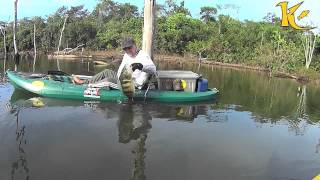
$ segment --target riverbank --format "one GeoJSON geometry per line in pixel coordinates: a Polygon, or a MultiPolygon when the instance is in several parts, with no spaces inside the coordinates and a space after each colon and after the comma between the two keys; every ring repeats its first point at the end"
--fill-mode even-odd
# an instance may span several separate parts
{"type": "Polygon", "coordinates": [[[58,59],[77,59],[81,58],[98,60],[102,60],[109,59],[113,60],[116,59],[120,59],[122,56],[121,52],[116,50],[108,50],[104,51],[85,51],[82,53],[78,51],[71,54],[54,54],[52,53],[48,54],[48,58],[51,59],[58,59]]]}
{"type": "Polygon", "coordinates": [[[158,54],[154,56],[157,61],[161,61],[172,62],[183,63],[187,62],[188,63],[193,63],[198,65],[201,64],[213,66],[218,66],[236,69],[245,69],[263,72],[267,74],[267,75],[271,77],[286,78],[293,79],[301,83],[306,83],[310,82],[318,84],[320,84],[320,73],[310,70],[301,70],[297,73],[292,73],[277,71],[273,71],[269,69],[262,67],[255,66],[243,64],[239,64],[225,63],[213,60],[200,60],[196,57],[188,56],[182,57],[184,56],[163,55],[158,54]]]}
{"type": "MultiPolygon", "coordinates": [[[[155,53],[154,58],[155,61],[162,62],[179,63],[177,64],[186,63],[190,63],[199,65],[199,63],[205,65],[214,66],[218,66],[236,69],[245,69],[263,72],[270,76],[282,78],[287,78],[294,79],[301,83],[305,83],[310,82],[320,84],[320,73],[315,71],[310,70],[306,70],[303,68],[294,73],[285,72],[277,71],[273,71],[267,68],[252,65],[242,64],[225,63],[213,60],[204,59],[200,60],[196,56],[189,54],[183,56],[175,54],[159,53],[155,53]]],[[[82,58],[90,60],[97,61],[97,60],[109,63],[113,61],[117,62],[121,60],[123,53],[121,50],[114,50],[94,51],[88,50],[90,51],[84,51],[83,53],[79,52],[75,52],[69,55],[60,55],[56,56],[51,53],[40,53],[39,56],[43,55],[48,56],[49,59],[77,59],[82,58]]],[[[21,52],[21,58],[27,58],[33,56],[33,52],[24,51],[26,52],[21,52]]]]}

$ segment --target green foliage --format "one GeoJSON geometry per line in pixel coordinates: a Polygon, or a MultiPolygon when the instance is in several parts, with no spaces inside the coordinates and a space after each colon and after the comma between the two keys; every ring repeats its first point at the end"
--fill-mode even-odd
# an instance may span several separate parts
{"type": "Polygon", "coordinates": [[[301,49],[297,47],[294,43],[290,42],[289,42],[282,48],[276,51],[272,50],[274,49],[272,42],[264,45],[260,47],[262,48],[257,48],[255,51],[257,55],[254,60],[259,66],[267,68],[273,71],[284,71],[293,72],[297,71],[300,67],[303,67],[303,53],[301,49]]]}
{"type": "Polygon", "coordinates": [[[189,16],[191,15],[190,11],[186,8],[185,9],[184,2],[185,1],[181,1],[179,6],[176,2],[176,0],[166,0],[165,2],[165,6],[163,6],[163,10],[167,16],[174,15],[172,14],[180,13],[185,15],[189,15],[189,16]]]}
{"type": "Polygon", "coordinates": [[[166,51],[177,53],[182,53],[186,51],[187,44],[192,41],[205,39],[207,35],[202,33],[206,31],[205,24],[200,21],[200,20],[189,17],[182,13],[177,13],[165,18],[159,20],[157,25],[158,29],[157,36],[158,47],[166,51]]]}
{"type": "Polygon", "coordinates": [[[207,56],[209,52],[208,52],[210,45],[210,41],[201,40],[199,41],[200,40],[195,40],[195,41],[188,43],[187,48],[187,50],[193,53],[194,54],[198,54],[202,56],[200,57],[205,57],[207,56]]]}
{"type": "Polygon", "coordinates": [[[207,23],[211,21],[216,21],[215,16],[217,13],[217,9],[214,7],[204,6],[206,7],[201,7],[200,11],[201,19],[205,22],[207,23]]]}
{"type": "Polygon", "coordinates": [[[100,43],[100,47],[104,48],[113,49],[117,48],[121,46],[121,42],[124,37],[133,37],[136,41],[139,47],[140,44],[141,46],[142,32],[142,24],[143,22],[141,18],[131,18],[122,22],[116,20],[112,20],[106,23],[102,30],[98,32],[97,37],[100,43]]]}

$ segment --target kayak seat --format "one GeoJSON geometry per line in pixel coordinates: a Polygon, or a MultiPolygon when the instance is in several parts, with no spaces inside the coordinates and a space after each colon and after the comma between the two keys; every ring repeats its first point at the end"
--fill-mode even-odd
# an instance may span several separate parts
{"type": "Polygon", "coordinates": [[[62,82],[65,82],[72,83],[72,80],[70,76],[66,76],[54,75],[47,75],[47,79],[50,80],[62,82]]]}

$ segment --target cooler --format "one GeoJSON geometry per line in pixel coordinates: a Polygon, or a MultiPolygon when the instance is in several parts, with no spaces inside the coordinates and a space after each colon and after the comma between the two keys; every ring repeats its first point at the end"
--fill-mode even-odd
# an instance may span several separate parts
{"type": "Polygon", "coordinates": [[[184,89],[184,91],[189,92],[195,92],[196,88],[197,79],[199,78],[199,75],[191,71],[172,70],[168,70],[164,71],[157,71],[158,75],[158,89],[161,90],[173,90],[173,81],[179,79],[179,80],[183,80],[186,82],[186,86],[184,89]]]}

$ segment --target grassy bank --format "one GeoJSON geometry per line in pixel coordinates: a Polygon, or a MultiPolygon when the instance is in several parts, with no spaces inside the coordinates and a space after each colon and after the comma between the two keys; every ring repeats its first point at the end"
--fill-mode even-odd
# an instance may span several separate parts
{"type": "Polygon", "coordinates": [[[306,69],[303,67],[300,68],[290,72],[286,71],[272,70],[273,69],[263,67],[256,64],[256,65],[252,64],[248,64],[238,63],[240,64],[230,63],[220,62],[216,60],[210,59],[211,60],[206,59],[202,59],[201,61],[197,58],[191,55],[184,56],[174,55],[160,54],[156,54],[155,56],[155,60],[158,61],[172,62],[181,63],[190,63],[199,64],[199,63],[207,65],[219,66],[236,69],[247,69],[257,71],[265,72],[268,76],[273,77],[287,78],[294,79],[302,83],[312,82],[313,83],[320,84],[320,73],[315,70],[311,69],[306,69]]]}

